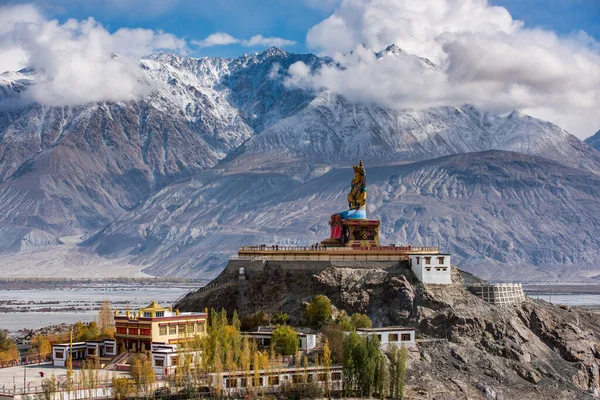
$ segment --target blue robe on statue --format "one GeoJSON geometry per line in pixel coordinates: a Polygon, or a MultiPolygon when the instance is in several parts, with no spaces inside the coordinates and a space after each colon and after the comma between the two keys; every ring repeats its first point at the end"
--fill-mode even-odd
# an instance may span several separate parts
{"type": "Polygon", "coordinates": [[[360,209],[348,210],[340,213],[342,218],[342,220],[351,219],[365,219],[367,218],[366,213],[366,209],[362,208],[360,209]]]}

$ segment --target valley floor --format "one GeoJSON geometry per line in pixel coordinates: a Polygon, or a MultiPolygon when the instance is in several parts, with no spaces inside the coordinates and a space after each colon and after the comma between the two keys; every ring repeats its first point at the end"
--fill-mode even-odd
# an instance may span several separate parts
{"type": "Polygon", "coordinates": [[[4,278],[58,278],[81,279],[100,279],[116,277],[152,277],[142,272],[143,266],[130,264],[126,261],[118,259],[109,259],[93,254],[82,251],[78,248],[80,237],[66,237],[60,239],[64,244],[60,246],[52,246],[16,253],[3,255],[0,265],[0,276],[4,278]]]}

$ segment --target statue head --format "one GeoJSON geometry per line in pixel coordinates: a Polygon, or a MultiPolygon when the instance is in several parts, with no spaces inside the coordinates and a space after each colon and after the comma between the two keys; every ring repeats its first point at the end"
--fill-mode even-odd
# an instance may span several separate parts
{"type": "Polygon", "coordinates": [[[357,183],[364,181],[365,173],[364,165],[362,160],[361,158],[359,165],[353,165],[354,173],[354,182],[357,183]]]}

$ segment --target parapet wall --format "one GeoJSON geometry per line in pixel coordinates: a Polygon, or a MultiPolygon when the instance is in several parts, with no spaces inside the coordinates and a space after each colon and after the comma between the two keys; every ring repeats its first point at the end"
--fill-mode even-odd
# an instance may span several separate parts
{"type": "Polygon", "coordinates": [[[526,298],[521,284],[476,284],[468,288],[475,295],[481,298],[486,302],[497,305],[506,305],[519,304],[525,301],[526,298]]]}
{"type": "Polygon", "coordinates": [[[405,265],[406,261],[401,260],[379,261],[362,260],[352,261],[325,261],[299,260],[295,261],[281,260],[247,260],[231,259],[219,277],[230,277],[239,275],[239,271],[243,266],[245,274],[250,274],[258,272],[263,272],[267,267],[276,265],[287,271],[303,271],[317,273],[331,267],[361,269],[383,269],[388,270],[401,265],[405,265]]]}

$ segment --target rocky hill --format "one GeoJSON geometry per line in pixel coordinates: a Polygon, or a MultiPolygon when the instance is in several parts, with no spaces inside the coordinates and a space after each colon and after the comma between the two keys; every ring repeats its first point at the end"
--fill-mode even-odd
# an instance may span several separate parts
{"type": "MultiPolygon", "coordinates": [[[[599,391],[600,342],[596,339],[600,333],[600,317],[581,309],[560,308],[545,302],[529,299],[522,304],[504,307],[491,305],[472,295],[466,290],[458,270],[453,270],[453,285],[422,285],[406,266],[382,262],[270,262],[246,264],[248,280],[235,280],[186,296],[176,306],[184,311],[199,310],[209,307],[238,309],[242,317],[260,310],[270,313],[283,310],[297,323],[301,321],[305,304],[317,294],[327,295],[338,310],[367,313],[376,326],[394,325],[415,326],[420,340],[417,352],[410,352],[407,376],[408,391],[412,399],[455,399],[462,398],[487,399],[591,399],[599,391]]],[[[221,279],[234,277],[242,261],[233,261],[223,273],[221,279]]]]}

